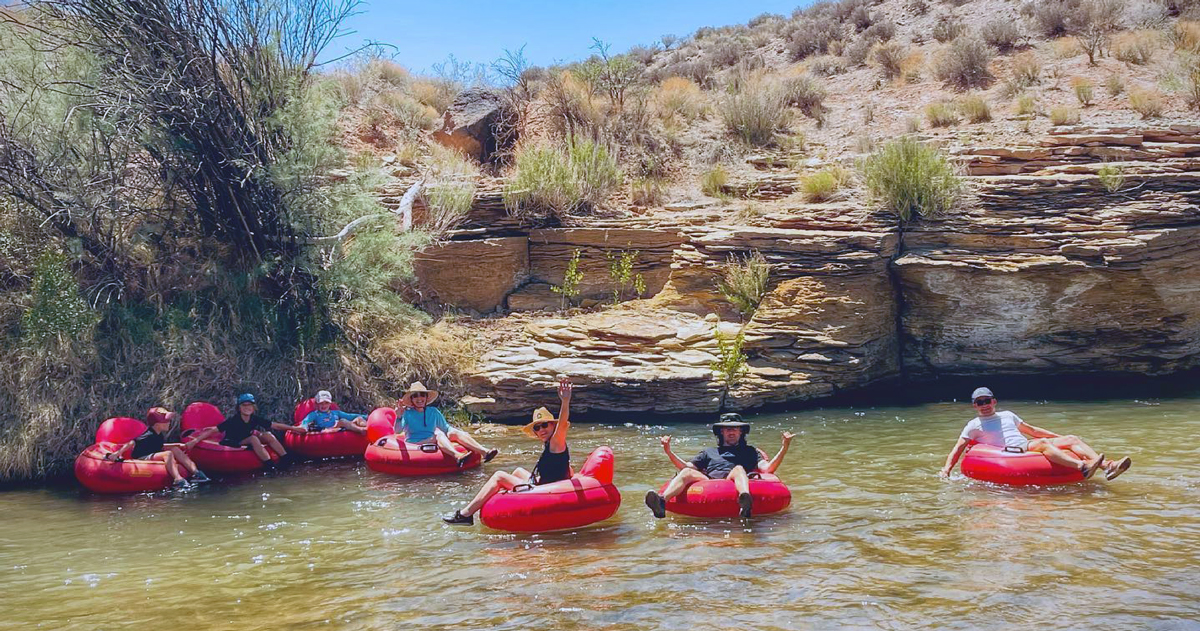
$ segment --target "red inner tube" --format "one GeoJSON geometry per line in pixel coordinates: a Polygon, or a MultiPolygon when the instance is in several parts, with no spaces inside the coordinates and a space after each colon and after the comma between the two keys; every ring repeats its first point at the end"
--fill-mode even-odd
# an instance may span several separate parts
{"type": "MultiPolygon", "coordinates": [[[[199,443],[188,453],[199,469],[208,473],[231,474],[252,472],[263,468],[263,463],[249,447],[232,447],[219,444],[224,435],[219,432],[199,443]]],[[[193,432],[209,427],[215,426],[223,421],[224,417],[216,406],[203,402],[196,402],[191,404],[184,410],[181,423],[182,435],[186,439],[193,432]]],[[[278,460],[278,456],[272,449],[264,446],[272,460],[278,460]]]]}
{"type": "MultiPolygon", "coordinates": [[[[421,476],[451,473],[481,465],[481,456],[472,452],[460,470],[454,459],[444,454],[432,444],[419,445],[400,441],[395,434],[394,426],[397,415],[394,408],[378,408],[369,415],[367,438],[370,442],[367,446],[364,455],[368,467],[375,471],[401,476],[421,476]]],[[[467,449],[458,444],[451,438],[458,454],[470,453],[467,449]]]]}
{"type": "MultiPolygon", "coordinates": [[[[301,456],[314,459],[362,456],[368,444],[366,436],[352,431],[335,428],[302,434],[286,432],[283,440],[285,448],[301,456]]],[[[314,399],[309,398],[297,405],[293,414],[294,425],[299,425],[308,413],[316,409],[314,399]]],[[[337,410],[336,404],[332,404],[330,409],[337,410]]]]}
{"type": "MultiPolygon", "coordinates": [[[[103,459],[105,454],[116,450],[118,446],[141,435],[147,428],[140,420],[126,417],[118,417],[106,420],[96,431],[96,442],[83,451],[76,459],[74,469],[76,477],[85,488],[98,493],[136,493],[154,491],[168,487],[173,480],[163,460],[131,459],[118,462],[103,459]]],[[[177,463],[177,471],[185,478],[189,477],[189,472],[177,463]]]]}
{"type": "Polygon", "coordinates": [[[479,513],[484,525],[492,529],[514,532],[541,532],[577,528],[605,520],[615,514],[620,505],[620,494],[612,483],[614,456],[610,447],[602,446],[593,451],[579,472],[566,480],[498,494],[489,499],[479,513]]]}
{"type": "MultiPolygon", "coordinates": [[[[666,510],[675,513],[695,517],[718,518],[733,518],[739,515],[740,507],[737,501],[738,494],[734,483],[727,479],[709,479],[690,484],[684,492],[666,502],[666,510]]],[[[749,483],[750,491],[753,501],[752,515],[765,515],[782,511],[790,505],[791,497],[790,489],[774,475],[763,473],[759,479],[752,478],[749,483]]],[[[659,493],[667,487],[665,483],[659,493]]]]}
{"type": "Polygon", "coordinates": [[[963,474],[970,478],[993,483],[1017,486],[1042,486],[1070,484],[1083,481],[1083,474],[1077,469],[1053,463],[1040,453],[1034,452],[1015,453],[1005,452],[1003,448],[985,444],[971,443],[962,459],[960,467],[963,474]]]}

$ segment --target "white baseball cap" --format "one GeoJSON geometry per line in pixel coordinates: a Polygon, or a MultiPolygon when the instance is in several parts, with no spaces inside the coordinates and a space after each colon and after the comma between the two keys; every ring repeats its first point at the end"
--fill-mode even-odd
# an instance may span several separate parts
{"type": "Polygon", "coordinates": [[[329,391],[322,390],[317,393],[314,401],[318,403],[323,402],[332,402],[332,397],[329,391]]]}
{"type": "Polygon", "coordinates": [[[985,387],[979,387],[974,390],[972,394],[971,399],[973,401],[978,398],[983,397],[995,397],[991,390],[985,387]]]}

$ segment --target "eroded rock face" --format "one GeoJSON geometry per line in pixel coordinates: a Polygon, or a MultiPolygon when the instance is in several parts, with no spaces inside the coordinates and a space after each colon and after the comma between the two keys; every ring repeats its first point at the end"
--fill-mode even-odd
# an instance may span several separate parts
{"type": "MultiPolygon", "coordinates": [[[[941,375],[1058,374],[1109,371],[1161,374],[1200,366],[1200,174],[1192,163],[1200,153],[1200,129],[1177,125],[1158,129],[1066,129],[1038,147],[975,150],[969,155],[979,169],[1019,174],[970,177],[974,201],[947,218],[914,222],[901,233],[891,217],[870,213],[854,202],[782,205],[760,219],[769,227],[731,227],[695,214],[675,225],[641,226],[637,247],[654,254],[646,271],[662,288],[651,298],[595,313],[534,319],[521,336],[484,355],[465,402],[470,410],[500,418],[525,416],[540,397],[551,401],[555,376],[566,373],[582,384],[576,396],[578,410],[680,413],[751,409],[768,403],[812,399],[890,379],[925,380],[941,375]],[[766,297],[743,329],[736,311],[717,289],[720,268],[729,258],[758,250],[773,267],[766,297]],[[749,371],[733,388],[727,388],[713,368],[719,354],[715,330],[731,337],[743,330],[749,371]],[[1107,181],[1096,175],[1103,164],[1110,166],[1107,181]]],[[[595,227],[530,232],[529,283],[508,298],[532,307],[554,301],[547,287],[559,281],[574,246],[600,248],[595,227]]]]}
{"type": "Polygon", "coordinates": [[[524,236],[460,241],[450,241],[427,248],[415,257],[414,269],[425,297],[459,308],[482,313],[490,312],[503,305],[506,297],[528,274],[528,255],[527,240],[524,236]]]}

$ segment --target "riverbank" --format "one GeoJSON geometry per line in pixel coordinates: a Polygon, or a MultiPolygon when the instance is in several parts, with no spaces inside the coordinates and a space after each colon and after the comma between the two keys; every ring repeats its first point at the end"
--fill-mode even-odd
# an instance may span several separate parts
{"type": "Polygon", "coordinates": [[[672,473],[655,436],[672,432],[678,453],[689,456],[713,439],[705,426],[686,424],[579,423],[572,431],[573,462],[601,443],[614,446],[622,507],[613,520],[576,532],[524,536],[445,526],[437,519],[467,499],[492,471],[531,464],[537,446],[507,427],[488,437],[503,453],[484,468],[438,479],[403,480],[373,473],[360,463],[300,465],[287,472],[203,487],[192,494],[114,498],[82,495],[76,488],[24,490],[0,495],[7,526],[0,548],[0,587],[10,598],[9,624],[67,629],[143,628],[150,623],[256,631],[281,625],[352,630],[414,625],[430,628],[687,629],[715,620],[734,620],[750,628],[855,629],[1041,629],[1043,612],[1104,627],[1184,629],[1200,614],[1200,584],[1191,571],[1200,561],[1194,494],[1200,483],[1191,436],[1200,435],[1200,400],[1049,402],[1010,397],[1003,406],[1044,427],[1079,434],[1107,452],[1132,455],[1135,467],[1117,481],[1054,489],[1003,489],[935,474],[972,410],[964,403],[818,409],[753,417],[752,442],[773,453],[784,428],[799,433],[780,473],[794,491],[789,512],[749,521],[654,520],[640,498],[672,473]]]}

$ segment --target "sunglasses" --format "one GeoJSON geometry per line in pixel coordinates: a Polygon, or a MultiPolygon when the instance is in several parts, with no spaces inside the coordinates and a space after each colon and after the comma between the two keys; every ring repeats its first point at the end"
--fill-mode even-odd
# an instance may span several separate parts
{"type": "Polygon", "coordinates": [[[550,422],[539,422],[541,423],[536,423],[532,425],[532,430],[535,432],[545,428],[551,427],[554,423],[550,422]]]}
{"type": "Polygon", "coordinates": [[[994,402],[994,398],[988,397],[983,397],[974,400],[973,403],[976,405],[986,405],[994,402]]]}

